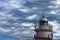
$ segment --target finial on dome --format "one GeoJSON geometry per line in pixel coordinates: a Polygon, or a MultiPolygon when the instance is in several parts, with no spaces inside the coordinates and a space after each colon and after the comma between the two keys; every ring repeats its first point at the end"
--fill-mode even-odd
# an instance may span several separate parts
{"type": "Polygon", "coordinates": [[[43,12],[42,17],[43,19],[45,17],[43,12]]]}
{"type": "Polygon", "coordinates": [[[48,21],[48,20],[45,16],[43,12],[41,19],[39,20],[42,21],[48,21]]]}

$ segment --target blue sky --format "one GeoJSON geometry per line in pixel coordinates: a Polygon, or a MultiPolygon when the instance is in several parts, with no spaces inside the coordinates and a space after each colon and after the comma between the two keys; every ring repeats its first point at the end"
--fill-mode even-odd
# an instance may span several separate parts
{"type": "Polygon", "coordinates": [[[25,40],[25,38],[32,38],[33,40],[34,32],[34,25],[37,24],[38,24],[38,22],[41,16],[42,16],[43,10],[45,11],[45,16],[48,18],[49,22],[49,26],[50,24],[53,28],[53,33],[54,39],[58,40],[59,38],[60,40],[60,31],[59,33],[60,29],[60,26],[59,28],[60,24],[60,0],[0,0],[0,40],[16,40],[14,39],[19,40],[17,39],[21,40],[25,40]]]}

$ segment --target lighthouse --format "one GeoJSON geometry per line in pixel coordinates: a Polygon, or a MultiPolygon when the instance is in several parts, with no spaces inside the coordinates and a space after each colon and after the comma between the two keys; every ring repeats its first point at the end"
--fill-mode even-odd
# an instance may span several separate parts
{"type": "Polygon", "coordinates": [[[34,39],[37,40],[52,40],[53,39],[52,28],[49,28],[48,24],[48,20],[43,14],[41,18],[40,17],[38,28],[35,24],[35,32],[34,39]]]}

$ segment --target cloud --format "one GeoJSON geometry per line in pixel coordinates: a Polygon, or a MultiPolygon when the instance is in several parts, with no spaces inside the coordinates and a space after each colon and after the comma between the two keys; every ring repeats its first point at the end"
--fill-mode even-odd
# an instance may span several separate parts
{"type": "Polygon", "coordinates": [[[36,18],[38,16],[34,14],[34,15],[29,16],[25,19],[29,20],[32,20],[36,18]]]}
{"type": "Polygon", "coordinates": [[[34,22],[37,23],[37,20],[39,20],[39,17],[41,17],[41,14],[44,12],[42,11],[43,9],[48,8],[46,9],[46,17],[48,15],[48,17],[51,17],[54,16],[54,19],[53,18],[49,18],[49,19],[53,19],[53,21],[49,21],[49,24],[53,26],[53,31],[57,33],[54,33],[54,38],[58,38],[56,36],[60,36],[60,33],[59,33],[60,30],[59,27],[60,25],[59,25],[60,23],[58,23],[58,20],[60,20],[59,18],[60,18],[60,16],[58,17],[59,13],[60,13],[58,8],[60,8],[59,5],[60,5],[59,3],[59,0],[56,0],[56,1],[50,1],[50,0],[6,0],[4,2],[2,1],[0,2],[0,7],[2,7],[3,8],[3,12],[0,12],[0,32],[2,32],[2,34],[5,34],[5,36],[15,37],[19,39],[21,38],[23,40],[23,37],[28,37],[29,36],[29,37],[33,37],[34,36],[34,26],[35,25],[34,22]],[[55,9],[57,8],[58,10],[55,9]],[[49,13],[50,15],[48,15],[49,13]],[[55,19],[57,19],[56,21],[55,19]],[[54,21],[55,20],[55,21],[54,21]],[[28,36],[27,35],[28,35],[28,36]]]}
{"type": "Polygon", "coordinates": [[[8,29],[2,28],[0,26],[0,32],[7,33],[11,31],[11,30],[7,28],[8,29]]]}
{"type": "Polygon", "coordinates": [[[30,26],[30,27],[35,25],[32,23],[23,23],[20,25],[25,26],[30,26]]]}
{"type": "Polygon", "coordinates": [[[27,13],[31,10],[28,8],[24,8],[20,9],[17,9],[25,13],[27,13]]]}
{"type": "Polygon", "coordinates": [[[23,31],[24,34],[28,34],[32,32],[29,31],[23,31]]]}
{"type": "Polygon", "coordinates": [[[56,11],[52,11],[49,13],[55,15],[56,13],[56,11]]]}
{"type": "Polygon", "coordinates": [[[53,30],[56,31],[57,31],[57,30],[59,27],[59,23],[56,21],[52,21],[54,22],[49,21],[49,24],[53,26],[53,30]]]}
{"type": "Polygon", "coordinates": [[[60,5],[60,0],[56,0],[56,4],[59,5],[60,5]]]}
{"type": "Polygon", "coordinates": [[[60,31],[59,33],[60,30],[58,30],[60,25],[57,21],[49,21],[49,24],[52,25],[53,29],[54,30],[52,31],[56,33],[53,33],[54,39],[58,39],[59,36],[60,38],[60,31]],[[57,37],[56,38],[56,36],[57,36],[57,37]]]}
{"type": "Polygon", "coordinates": [[[4,7],[5,10],[8,10],[16,8],[22,8],[24,3],[26,2],[22,0],[7,0],[9,1],[5,0],[3,4],[2,0],[0,3],[2,7],[4,7]]]}

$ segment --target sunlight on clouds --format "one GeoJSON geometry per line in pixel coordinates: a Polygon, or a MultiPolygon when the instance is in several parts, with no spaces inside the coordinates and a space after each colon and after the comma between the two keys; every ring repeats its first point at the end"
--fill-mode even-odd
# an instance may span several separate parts
{"type": "Polygon", "coordinates": [[[33,27],[31,27],[29,28],[34,30],[36,28],[33,27]]]}
{"type": "Polygon", "coordinates": [[[55,15],[56,13],[56,11],[52,11],[49,13],[55,15]]]}
{"type": "Polygon", "coordinates": [[[34,18],[38,16],[34,14],[34,15],[29,16],[25,19],[30,20],[36,19],[34,18]]]}
{"type": "Polygon", "coordinates": [[[15,29],[15,27],[12,27],[12,29],[15,29]]]}
{"type": "Polygon", "coordinates": [[[11,7],[16,8],[20,8],[24,6],[22,5],[26,2],[23,0],[11,0],[7,3],[9,3],[11,7]]]}
{"type": "Polygon", "coordinates": [[[60,35],[60,31],[59,33],[60,29],[59,31],[58,29],[60,25],[57,21],[49,21],[49,24],[53,26],[53,32],[57,32],[55,33],[53,33],[54,39],[58,38],[54,36],[57,36],[59,37],[60,35]]]}
{"type": "Polygon", "coordinates": [[[11,7],[18,8],[22,5],[20,4],[19,3],[19,2],[15,0],[11,0],[7,3],[9,3],[11,7]]]}
{"type": "Polygon", "coordinates": [[[20,25],[25,26],[34,26],[34,24],[32,23],[23,23],[20,25]]]}
{"type": "Polygon", "coordinates": [[[53,6],[51,5],[49,6],[47,7],[49,8],[53,8],[53,6]]]}
{"type": "Polygon", "coordinates": [[[17,4],[10,4],[11,7],[15,8],[19,8],[21,7],[17,4]]]}
{"type": "Polygon", "coordinates": [[[53,30],[56,31],[58,29],[59,25],[57,21],[49,21],[49,24],[53,26],[53,30]]]}
{"type": "Polygon", "coordinates": [[[23,31],[24,34],[29,34],[31,32],[29,31],[23,31]]]}
{"type": "Polygon", "coordinates": [[[51,1],[53,4],[60,5],[60,0],[54,0],[56,1],[51,1]]]}
{"type": "Polygon", "coordinates": [[[60,39],[60,38],[56,37],[52,37],[56,40],[60,39]]]}
{"type": "Polygon", "coordinates": [[[60,5],[60,0],[56,0],[56,4],[60,5]]]}
{"type": "Polygon", "coordinates": [[[60,30],[56,30],[56,31],[57,32],[52,35],[60,37],[60,31],[59,33],[60,30]]]}
{"type": "Polygon", "coordinates": [[[17,9],[19,10],[26,13],[29,12],[29,9],[17,9]]]}
{"type": "Polygon", "coordinates": [[[36,7],[32,7],[32,9],[39,9],[36,7]]]}
{"type": "Polygon", "coordinates": [[[51,5],[49,6],[48,7],[48,8],[56,10],[54,9],[59,7],[56,5],[55,6],[51,5]]]}
{"type": "Polygon", "coordinates": [[[48,8],[55,10],[58,8],[59,4],[56,3],[60,3],[60,1],[56,0],[52,0],[50,3],[54,4],[53,5],[49,5],[48,8]]]}

